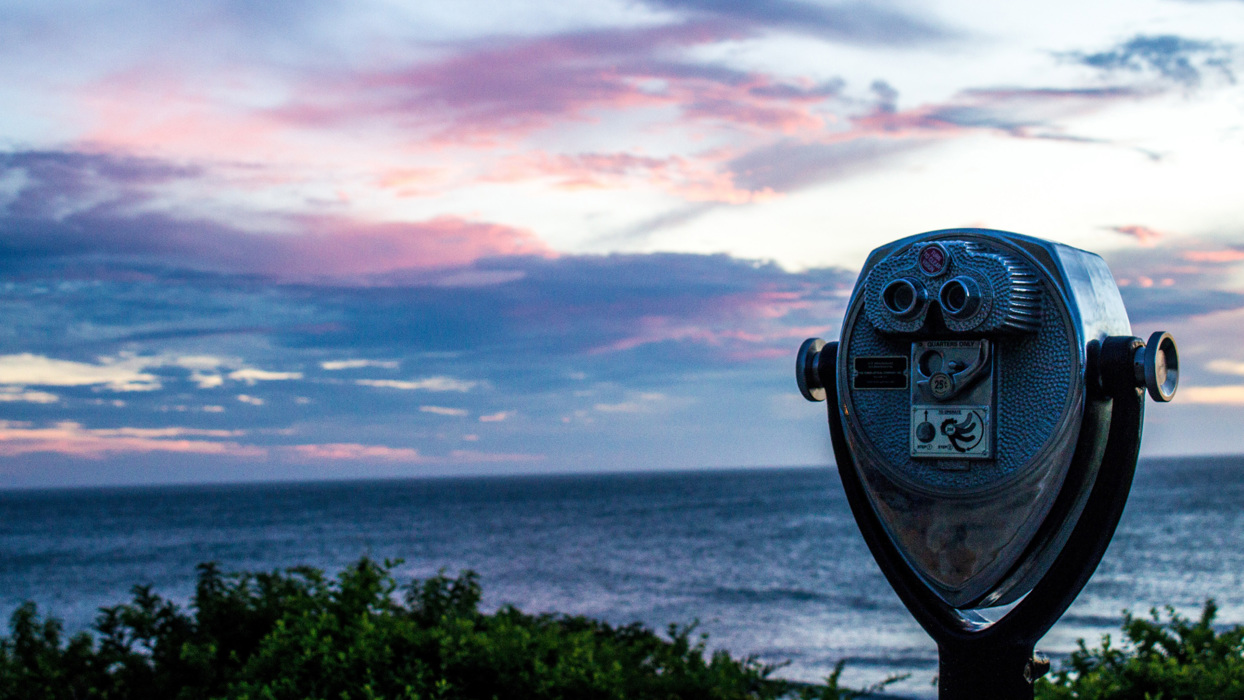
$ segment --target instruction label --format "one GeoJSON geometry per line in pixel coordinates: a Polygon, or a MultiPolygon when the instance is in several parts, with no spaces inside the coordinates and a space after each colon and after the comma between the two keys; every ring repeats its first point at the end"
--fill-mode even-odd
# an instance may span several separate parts
{"type": "Polygon", "coordinates": [[[992,427],[990,406],[913,405],[910,437],[911,457],[924,457],[992,458],[990,451],[992,427]]]}

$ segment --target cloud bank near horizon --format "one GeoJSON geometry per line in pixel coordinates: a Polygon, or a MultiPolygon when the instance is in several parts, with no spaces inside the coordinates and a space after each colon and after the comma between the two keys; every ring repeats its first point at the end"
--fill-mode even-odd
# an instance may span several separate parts
{"type": "Polygon", "coordinates": [[[1188,451],[1190,434],[1215,451],[1244,449],[1215,426],[1240,414],[1244,244],[1231,178],[1220,171],[1244,152],[1238,133],[1239,55],[1230,8],[1200,4],[1175,21],[1144,2],[1126,27],[1106,13],[1071,33],[1033,21],[1020,35],[954,3],[935,12],[899,4],[783,2],[764,5],[652,0],[581,8],[501,4],[475,18],[428,8],[336,3],[175,6],[133,0],[65,22],[61,5],[12,3],[0,10],[0,56],[15,70],[0,80],[8,108],[0,118],[0,301],[7,310],[0,351],[0,485],[181,479],[165,466],[182,459],[192,474],[233,478],[811,463],[827,459],[819,413],[799,404],[790,379],[791,355],[805,336],[833,337],[864,252],[886,240],[933,228],[972,224],[1018,230],[1103,252],[1118,279],[1138,334],[1161,325],[1177,332],[1186,361],[1187,399],[1150,431],[1159,452],[1188,451]],[[101,40],[124,28],[127,42],[101,40]]]}

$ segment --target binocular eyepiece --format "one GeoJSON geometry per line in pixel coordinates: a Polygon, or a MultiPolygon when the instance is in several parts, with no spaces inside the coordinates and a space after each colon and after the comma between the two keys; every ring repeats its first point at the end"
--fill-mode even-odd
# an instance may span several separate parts
{"type": "Polygon", "coordinates": [[[885,286],[882,292],[882,302],[887,310],[897,318],[904,319],[915,315],[923,304],[927,303],[927,292],[922,288],[917,288],[916,283],[906,278],[901,278],[892,281],[885,286]]]}
{"type": "MultiPolygon", "coordinates": [[[[963,275],[943,282],[934,297],[944,315],[959,322],[969,322],[982,307],[982,290],[976,280],[969,276],[963,275]]],[[[900,278],[887,283],[881,292],[881,301],[887,311],[898,319],[908,319],[918,314],[929,301],[929,293],[920,281],[907,278],[900,278]]]]}

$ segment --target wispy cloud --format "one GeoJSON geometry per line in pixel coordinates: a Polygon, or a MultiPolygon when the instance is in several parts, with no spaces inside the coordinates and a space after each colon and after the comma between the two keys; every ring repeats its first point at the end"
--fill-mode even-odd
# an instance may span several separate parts
{"type": "Polygon", "coordinates": [[[318,461],[343,461],[376,460],[390,462],[415,463],[424,463],[431,461],[414,448],[399,448],[377,445],[367,445],[355,443],[327,443],[325,444],[304,444],[292,446],[286,449],[295,457],[318,461]]]}
{"type": "Polygon", "coordinates": [[[20,386],[58,386],[62,387],[97,386],[118,392],[149,391],[159,389],[161,385],[158,377],[143,371],[148,366],[142,358],[108,358],[99,364],[95,364],[55,359],[29,353],[20,354],[0,356],[0,384],[20,386]]]}
{"type": "Polygon", "coordinates": [[[42,391],[26,390],[21,387],[7,386],[0,386],[0,402],[26,402],[40,404],[51,404],[56,403],[61,399],[58,395],[51,393],[42,391]]]}
{"type": "MultiPolygon", "coordinates": [[[[768,351],[788,352],[789,339],[831,319],[845,301],[841,293],[854,282],[855,273],[844,270],[814,270],[792,273],[772,265],[715,256],[661,254],[657,255],[569,256],[553,259],[495,259],[478,264],[481,270],[519,270],[524,274],[505,284],[466,288],[427,286],[354,288],[326,291],[316,306],[336,320],[335,326],[310,333],[276,334],[292,347],[313,344],[326,352],[349,351],[385,356],[407,356],[424,368],[433,361],[419,353],[460,353],[470,347],[479,379],[466,379],[447,374],[408,378],[367,378],[351,380],[357,385],[378,389],[468,391],[474,382],[508,382],[531,375],[507,370],[516,356],[528,367],[541,367],[538,376],[563,383],[566,358],[589,358],[593,364],[618,353],[632,352],[652,372],[688,363],[730,364],[768,351]],[[703,349],[706,343],[717,349],[706,358],[703,349]]],[[[459,372],[460,354],[437,364],[447,371],[459,372]]]]}
{"type": "Polygon", "coordinates": [[[1236,248],[1228,248],[1217,250],[1191,250],[1183,251],[1182,258],[1188,261],[1198,263],[1225,264],[1235,263],[1244,261],[1244,250],[1236,248]]]}
{"type": "Polygon", "coordinates": [[[666,401],[667,397],[664,393],[656,392],[631,392],[623,402],[605,402],[593,404],[593,410],[603,413],[633,414],[646,413],[655,410],[657,406],[666,401]]]}
{"type": "Polygon", "coordinates": [[[1244,256],[1235,256],[1231,248],[1223,249],[1221,242],[1193,237],[1172,237],[1150,239],[1152,245],[1129,248],[1108,253],[1107,258],[1134,323],[1163,319],[1185,319],[1232,309],[1244,308],[1244,296],[1233,283],[1233,276],[1244,256]]]}
{"type": "Polygon", "coordinates": [[[629,153],[601,153],[551,154],[538,151],[507,160],[495,171],[484,178],[488,181],[517,182],[548,178],[564,189],[592,189],[617,188],[643,183],[665,190],[686,201],[737,204],[762,202],[779,196],[770,188],[747,189],[736,184],[736,173],[725,167],[730,154],[725,151],[687,156],[674,155],[662,157],[646,156],[629,153]]]}
{"type": "Polygon", "coordinates": [[[809,85],[760,73],[747,73],[678,56],[679,51],[754,34],[755,26],[707,18],[664,26],[583,31],[519,40],[496,40],[467,48],[441,60],[380,72],[341,76],[330,90],[308,90],[276,114],[281,118],[302,126],[378,121],[432,132],[444,144],[496,144],[500,138],[510,141],[557,123],[593,120],[601,112],[665,108],[677,109],[686,119],[778,132],[818,127],[823,121],[814,108],[838,93],[839,84],[809,85]]]}
{"type": "Polygon", "coordinates": [[[913,136],[944,137],[979,131],[989,131],[1014,137],[1082,141],[1086,140],[1062,132],[1058,122],[1070,116],[1141,96],[1136,89],[1124,86],[1101,87],[1012,87],[978,88],[964,90],[946,103],[923,105],[904,110],[878,109],[855,120],[862,129],[880,134],[913,136]]]}
{"type": "Polygon", "coordinates": [[[209,431],[180,428],[160,429],[88,429],[75,422],[63,422],[50,427],[40,428],[0,421],[0,455],[11,457],[36,453],[53,453],[89,459],[99,459],[116,454],[161,452],[198,454],[240,458],[263,457],[267,452],[264,448],[240,444],[233,441],[186,439],[196,437],[229,437],[237,435],[237,431],[209,431]]]}
{"type": "Polygon", "coordinates": [[[880,130],[888,133],[879,136],[874,129],[877,125],[870,124],[859,130],[840,134],[834,138],[826,137],[817,143],[794,139],[782,139],[740,155],[729,162],[727,170],[732,173],[735,186],[749,192],[770,192],[787,193],[809,186],[831,182],[863,173],[883,165],[894,156],[911,152],[934,141],[943,127],[921,128],[917,134],[909,131],[899,135],[888,121],[880,130]]]}
{"type": "Polygon", "coordinates": [[[182,427],[89,429],[75,422],[63,422],[47,427],[33,427],[27,423],[0,420],[0,456],[9,457],[43,454],[52,454],[95,460],[113,456],[158,453],[193,454],[253,461],[273,458],[296,461],[377,461],[414,464],[471,464],[475,463],[536,462],[545,459],[543,455],[530,453],[451,450],[442,454],[426,454],[417,448],[355,443],[310,443],[283,445],[245,445],[231,439],[245,435],[244,431],[195,429],[182,427]]]}
{"type": "Polygon", "coordinates": [[[1217,359],[1207,363],[1206,368],[1212,372],[1244,376],[1244,362],[1224,359],[1217,359]]]}
{"type": "Polygon", "coordinates": [[[257,382],[264,381],[284,381],[302,379],[304,374],[300,372],[289,372],[271,371],[254,368],[244,368],[228,373],[230,379],[241,381],[253,387],[257,382]]]}
{"type": "Polygon", "coordinates": [[[1117,226],[1105,227],[1109,230],[1132,238],[1141,246],[1152,246],[1158,241],[1163,238],[1165,234],[1148,227],[1139,225],[1126,225],[1122,226],[1117,226]]]}
{"type": "Polygon", "coordinates": [[[1201,83],[1207,70],[1216,72],[1234,82],[1232,66],[1234,47],[1220,42],[1193,39],[1169,34],[1158,35],[1138,35],[1106,51],[1091,53],[1074,52],[1063,54],[1064,58],[1111,73],[1153,74],[1187,87],[1195,87],[1201,83]]]}
{"type": "Polygon", "coordinates": [[[478,464],[501,463],[535,463],[542,462],[547,459],[546,455],[537,453],[509,452],[491,452],[472,450],[451,450],[444,461],[451,463],[478,464]]]}
{"type": "Polygon", "coordinates": [[[396,389],[406,391],[459,392],[467,392],[479,385],[478,381],[466,381],[444,376],[436,376],[415,380],[363,379],[355,380],[355,384],[362,386],[396,389]]]}
{"type": "Polygon", "coordinates": [[[374,367],[388,369],[395,369],[400,366],[400,362],[393,360],[380,360],[353,359],[349,360],[342,360],[324,361],[320,363],[320,367],[327,371],[336,371],[374,367]]]}
{"type": "Polygon", "coordinates": [[[445,216],[417,222],[375,222],[328,214],[279,215],[269,218],[274,224],[249,228],[155,210],[144,204],[152,196],[145,188],[154,181],[170,186],[198,173],[146,160],[136,162],[114,156],[51,152],[15,152],[0,160],[0,178],[7,176],[23,182],[6,210],[0,213],[0,229],[8,259],[103,256],[118,260],[157,262],[190,268],[265,275],[290,281],[365,276],[403,270],[462,266],[484,257],[512,255],[553,255],[552,251],[532,233],[512,227],[445,216]]]}
{"type": "Polygon", "coordinates": [[[274,371],[244,366],[222,375],[219,371],[242,364],[237,360],[228,360],[209,356],[137,355],[130,353],[98,358],[95,363],[54,358],[30,353],[0,356],[0,385],[22,386],[95,387],[117,392],[154,392],[177,379],[162,372],[172,368],[192,369],[188,379],[201,389],[213,389],[224,385],[226,378],[252,386],[264,381],[282,381],[302,379],[302,372],[274,371]]]}
{"type": "Polygon", "coordinates": [[[419,408],[421,412],[434,414],[444,416],[449,416],[460,417],[468,415],[468,411],[466,409],[446,407],[431,405],[424,405],[419,408]]]}
{"type": "Polygon", "coordinates": [[[428,465],[519,463],[541,462],[547,458],[541,454],[514,452],[507,453],[466,450],[453,450],[443,455],[430,455],[413,448],[383,446],[354,443],[296,444],[281,450],[282,454],[297,460],[324,462],[370,462],[379,461],[383,462],[428,465]]]}
{"type": "Polygon", "coordinates": [[[1193,404],[1203,404],[1233,406],[1244,406],[1244,385],[1224,385],[1220,386],[1196,386],[1180,387],[1177,395],[1179,401],[1193,404]]]}
{"type": "Polygon", "coordinates": [[[868,45],[913,45],[942,42],[952,38],[959,38],[960,34],[927,17],[917,16],[879,2],[875,3],[854,2],[829,5],[793,0],[776,0],[761,4],[738,2],[715,2],[711,0],[649,0],[652,5],[714,17],[744,27],[771,28],[812,35],[835,41],[868,45]]]}

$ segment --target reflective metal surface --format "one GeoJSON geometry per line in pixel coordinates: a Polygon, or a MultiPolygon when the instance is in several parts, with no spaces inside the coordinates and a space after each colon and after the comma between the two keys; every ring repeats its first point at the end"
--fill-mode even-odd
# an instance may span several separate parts
{"type": "MultiPolygon", "coordinates": [[[[1066,478],[1082,421],[1110,420],[1097,409],[1086,411],[1085,382],[1090,343],[1112,335],[1130,335],[1130,325],[1112,277],[1100,257],[1062,245],[1009,233],[972,228],[923,233],[876,249],[865,263],[848,308],[840,341],[835,399],[867,499],[905,560],[947,604],[962,609],[1011,603],[1048,569],[1083,507],[1083,497],[1059,513],[1060,523],[1045,522],[1066,478]]],[[[1156,376],[1171,367],[1155,359],[1153,372],[1156,376]]],[[[1093,475],[1075,475],[1090,484],[1093,475]]]]}
{"type": "Polygon", "coordinates": [[[825,401],[828,396],[819,376],[818,367],[819,354],[826,342],[818,338],[812,338],[804,341],[797,354],[796,365],[796,374],[798,386],[805,399],[816,402],[825,401]]]}
{"type": "Polygon", "coordinates": [[[1179,366],[1177,347],[1172,335],[1165,332],[1155,332],[1150,337],[1143,351],[1143,371],[1144,385],[1152,399],[1159,402],[1169,402],[1173,397],[1178,386],[1179,366]]]}

